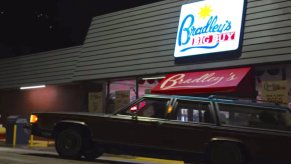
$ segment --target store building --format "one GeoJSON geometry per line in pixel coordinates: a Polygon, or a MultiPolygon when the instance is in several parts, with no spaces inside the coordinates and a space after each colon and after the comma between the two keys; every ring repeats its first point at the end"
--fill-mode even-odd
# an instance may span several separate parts
{"type": "MultiPolygon", "coordinates": [[[[264,97],[277,100],[286,104],[290,100],[291,66],[291,2],[287,0],[268,0],[264,1],[246,0],[242,7],[241,33],[237,48],[224,50],[217,52],[212,52],[213,58],[209,55],[201,58],[182,58],[185,60],[177,60],[175,49],[179,27],[181,9],[182,5],[200,1],[165,0],[159,2],[95,17],[91,23],[84,45],[75,47],[20,57],[11,58],[0,61],[0,85],[1,93],[0,110],[7,115],[18,113],[28,113],[32,111],[53,111],[57,110],[74,111],[81,111],[112,112],[124,104],[148,92],[160,83],[162,79],[169,74],[185,72],[195,72],[225,70],[246,67],[250,68],[249,75],[253,81],[253,86],[249,85],[245,86],[250,92],[249,97],[260,99],[264,97]],[[52,106],[45,109],[34,107],[27,111],[26,107],[28,103],[25,97],[7,102],[5,98],[9,95],[22,95],[26,92],[37,92],[35,91],[19,91],[20,86],[40,85],[44,84],[50,87],[60,88],[56,91],[57,99],[52,103],[61,104],[57,106],[52,106]],[[65,100],[77,103],[68,107],[68,103],[60,103],[65,100]],[[67,95],[62,94],[67,89],[71,92],[67,95]],[[21,104],[16,106],[10,104],[21,104]]],[[[213,11],[218,7],[212,6],[213,11]]]]}

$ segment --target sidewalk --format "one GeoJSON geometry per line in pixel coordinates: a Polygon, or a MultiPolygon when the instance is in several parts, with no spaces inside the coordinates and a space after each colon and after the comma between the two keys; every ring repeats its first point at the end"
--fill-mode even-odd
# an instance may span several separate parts
{"type": "MultiPolygon", "coordinates": [[[[20,145],[15,145],[15,149],[16,148],[31,149],[36,150],[55,151],[54,144],[54,142],[52,141],[45,141],[39,140],[35,140],[31,143],[30,144],[30,140],[28,144],[20,145]]],[[[5,140],[6,139],[0,139],[0,147],[13,147],[13,145],[11,144],[7,144],[5,140]]]]}
{"type": "MultiPolygon", "coordinates": [[[[133,156],[125,155],[116,155],[104,153],[100,158],[99,156],[98,160],[111,161],[114,163],[120,162],[123,163],[127,163],[140,164],[144,163],[151,164],[184,164],[184,162],[182,161],[171,160],[163,159],[152,158],[144,157],[133,156]]],[[[48,141],[42,141],[38,140],[33,143],[33,146],[27,145],[16,145],[15,147],[18,151],[22,149],[22,151],[26,151],[28,149],[34,151],[44,151],[47,153],[51,153],[56,154],[55,148],[54,146],[54,142],[50,141],[48,145],[47,142],[48,141]]],[[[10,144],[6,144],[5,140],[0,140],[0,147],[5,147],[12,148],[14,147],[10,144]]]]}

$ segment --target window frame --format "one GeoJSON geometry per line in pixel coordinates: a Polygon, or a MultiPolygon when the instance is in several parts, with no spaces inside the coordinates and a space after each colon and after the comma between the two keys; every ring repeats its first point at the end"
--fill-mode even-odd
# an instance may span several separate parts
{"type": "Polygon", "coordinates": [[[123,114],[121,113],[126,113],[126,111],[130,111],[130,117],[131,116],[136,115],[134,116],[142,118],[159,119],[169,120],[169,115],[165,114],[165,118],[161,118],[151,117],[142,116],[138,115],[138,111],[139,112],[138,110],[135,115],[132,111],[131,113],[130,108],[136,105],[137,105],[143,101],[147,99],[151,99],[156,100],[161,99],[167,101],[167,102],[166,106],[167,105],[166,109],[167,109],[172,105],[173,99],[174,98],[168,97],[142,97],[140,98],[135,101],[134,101],[125,107],[115,113],[115,115],[117,114],[121,115],[125,115],[127,114],[123,114]]]}
{"type": "Polygon", "coordinates": [[[187,99],[179,98],[175,98],[174,102],[173,103],[173,109],[172,116],[173,114],[172,118],[175,118],[170,121],[174,121],[182,123],[194,124],[207,125],[215,125],[217,124],[217,120],[216,116],[215,107],[212,101],[210,100],[197,100],[187,99]],[[182,122],[176,119],[177,117],[177,113],[179,102],[180,101],[181,103],[181,101],[193,103],[206,103],[210,104],[210,108],[209,109],[210,113],[213,117],[213,119],[212,123],[210,122],[201,122],[199,119],[199,122],[193,122],[189,121],[185,122],[182,122]]]}
{"type": "MultiPolygon", "coordinates": [[[[279,112],[280,109],[280,112],[289,112],[291,115],[291,112],[288,110],[281,109],[277,108],[273,108],[266,106],[267,107],[261,106],[259,106],[247,104],[239,104],[224,102],[215,102],[215,104],[217,112],[218,122],[220,126],[225,127],[236,127],[244,129],[259,129],[265,131],[273,131],[287,133],[291,133],[291,131],[285,130],[280,130],[273,128],[263,128],[258,126],[258,127],[247,126],[231,124],[221,124],[220,118],[219,115],[220,110],[220,106],[219,104],[227,105],[232,106],[238,106],[246,108],[248,107],[257,108],[256,110],[261,111],[278,112],[279,112]]],[[[232,111],[234,111],[233,109],[232,111]]]]}

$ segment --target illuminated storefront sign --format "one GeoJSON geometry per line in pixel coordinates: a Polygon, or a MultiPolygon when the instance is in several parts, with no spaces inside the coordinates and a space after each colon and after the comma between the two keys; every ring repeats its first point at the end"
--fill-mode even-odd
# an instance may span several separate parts
{"type": "Polygon", "coordinates": [[[244,0],[206,0],[184,5],[183,4],[181,11],[179,24],[174,55],[176,58],[192,56],[212,53],[230,51],[239,49],[241,30],[242,20],[244,5],[244,0]]]}

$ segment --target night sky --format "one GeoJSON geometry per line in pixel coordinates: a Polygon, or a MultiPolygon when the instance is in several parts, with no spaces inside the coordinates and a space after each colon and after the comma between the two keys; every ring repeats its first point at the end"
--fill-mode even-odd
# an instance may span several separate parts
{"type": "Polygon", "coordinates": [[[99,15],[146,4],[156,2],[162,0],[0,0],[0,58],[4,58],[29,54],[33,53],[46,51],[73,46],[80,45],[83,43],[91,21],[92,17],[99,15]]]}

